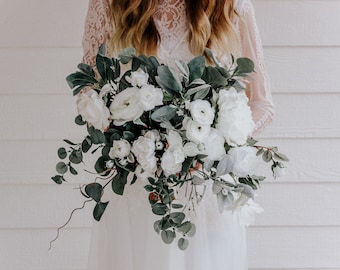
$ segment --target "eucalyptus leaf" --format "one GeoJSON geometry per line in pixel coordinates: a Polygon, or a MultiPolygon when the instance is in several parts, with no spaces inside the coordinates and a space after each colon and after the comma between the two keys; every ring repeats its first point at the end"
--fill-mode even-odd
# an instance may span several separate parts
{"type": "Polygon", "coordinates": [[[70,145],[74,146],[78,145],[77,144],[70,141],[71,140],[64,139],[63,141],[70,145]]]}
{"type": "Polygon", "coordinates": [[[173,204],[175,203],[171,204],[171,207],[175,209],[179,209],[184,207],[183,206],[182,204],[173,204]]]}
{"type": "Polygon", "coordinates": [[[77,170],[70,165],[69,164],[69,169],[70,173],[74,175],[78,175],[78,174],[77,170]]]}
{"type": "Polygon", "coordinates": [[[68,171],[68,167],[66,163],[62,162],[58,162],[60,163],[57,163],[56,167],[56,171],[60,174],[64,174],[68,171]]]}
{"type": "Polygon", "coordinates": [[[69,156],[69,159],[71,163],[78,164],[82,162],[83,158],[82,151],[79,149],[75,150],[73,150],[69,156]]]}
{"type": "Polygon", "coordinates": [[[89,127],[88,130],[88,132],[91,138],[92,143],[95,144],[100,144],[105,142],[105,137],[102,131],[99,130],[94,128],[95,127],[89,127]]]}
{"type": "Polygon", "coordinates": [[[129,172],[124,170],[117,170],[117,174],[113,177],[112,182],[112,189],[114,192],[115,193],[119,195],[123,195],[124,193],[125,186],[127,182],[127,179],[129,172]]]}
{"type": "Polygon", "coordinates": [[[181,60],[176,59],[175,62],[176,65],[181,72],[185,77],[189,77],[189,68],[185,62],[181,60]]]}
{"type": "Polygon", "coordinates": [[[157,72],[158,76],[155,77],[156,80],[160,87],[161,87],[166,91],[172,95],[179,97],[182,90],[182,88],[181,83],[176,75],[174,75],[168,66],[167,66],[162,65],[157,68],[157,72]]]}
{"type": "Polygon", "coordinates": [[[218,177],[228,174],[231,172],[232,172],[233,168],[232,163],[230,159],[230,155],[225,155],[219,162],[216,169],[217,170],[216,175],[218,177]]]}
{"type": "Polygon", "coordinates": [[[85,125],[86,123],[87,122],[83,120],[81,115],[78,115],[75,119],[75,123],[78,125],[85,125]]]}
{"type": "Polygon", "coordinates": [[[65,159],[67,157],[67,153],[65,148],[62,147],[58,149],[58,157],[61,159],[65,159]]]}
{"type": "Polygon", "coordinates": [[[151,115],[151,119],[157,122],[161,122],[168,121],[175,117],[178,109],[177,107],[168,105],[170,106],[163,106],[158,109],[155,110],[151,115]]]}
{"type": "Polygon", "coordinates": [[[202,84],[204,85],[199,85],[195,87],[188,89],[189,90],[185,93],[184,97],[187,98],[188,98],[192,95],[195,94],[200,91],[203,91],[207,89],[209,90],[210,89],[210,85],[208,84],[202,84]]]}
{"type": "Polygon", "coordinates": [[[81,148],[84,153],[85,153],[89,151],[92,145],[92,141],[90,137],[88,135],[87,138],[86,136],[84,140],[83,140],[81,148]]]}
{"type": "Polygon", "coordinates": [[[178,241],[178,246],[180,250],[186,250],[188,248],[189,244],[189,243],[188,239],[182,238],[181,237],[178,241]]]}
{"type": "Polygon", "coordinates": [[[98,202],[95,207],[93,212],[93,216],[96,221],[100,221],[102,216],[104,213],[109,202],[98,202]]]}
{"type": "Polygon", "coordinates": [[[158,220],[154,222],[154,230],[157,232],[155,233],[160,233],[161,231],[161,220],[158,220]]]}
{"type": "Polygon", "coordinates": [[[153,205],[152,206],[152,212],[156,215],[161,215],[161,216],[166,214],[168,209],[166,205],[163,203],[157,203],[153,205]]]}
{"type": "Polygon", "coordinates": [[[100,174],[106,171],[107,170],[106,166],[106,162],[111,159],[110,158],[109,156],[100,156],[97,160],[94,167],[97,173],[100,174]]]}
{"type": "Polygon", "coordinates": [[[79,70],[80,70],[84,73],[92,77],[95,77],[95,73],[92,67],[93,66],[88,65],[84,63],[79,63],[81,64],[77,64],[79,65],[77,66],[79,70]]]}
{"type": "Polygon", "coordinates": [[[244,57],[242,58],[240,58],[236,59],[237,66],[238,72],[239,73],[250,73],[254,71],[254,63],[251,59],[244,57]]]}
{"type": "Polygon", "coordinates": [[[195,94],[193,100],[201,99],[205,99],[205,97],[209,94],[210,90],[211,89],[207,88],[205,89],[200,91],[195,94]]]}
{"type": "Polygon", "coordinates": [[[119,55],[118,53],[118,57],[119,61],[123,64],[125,64],[129,63],[136,54],[136,50],[137,49],[129,47],[131,48],[126,48],[120,51],[119,55]]]}
{"type": "Polygon", "coordinates": [[[53,177],[50,178],[57,184],[62,184],[63,181],[65,181],[62,175],[57,175],[53,177]]]}
{"type": "Polygon", "coordinates": [[[185,218],[185,214],[182,212],[173,212],[175,213],[171,213],[170,216],[171,221],[175,223],[176,224],[181,224],[185,218]]]}
{"type": "Polygon", "coordinates": [[[206,65],[206,61],[204,56],[200,56],[193,58],[188,64],[188,66],[190,71],[190,75],[189,79],[191,83],[193,80],[201,78],[203,74],[206,65]]]}
{"type": "Polygon", "coordinates": [[[171,244],[174,240],[176,236],[175,232],[171,230],[165,230],[167,231],[162,231],[161,233],[161,237],[164,242],[164,243],[169,244],[171,244]]]}
{"type": "Polygon", "coordinates": [[[267,150],[263,153],[262,157],[265,162],[270,162],[272,158],[272,153],[268,150],[267,150]]]}
{"type": "Polygon", "coordinates": [[[97,183],[91,183],[87,185],[86,185],[85,189],[85,193],[96,202],[100,202],[102,196],[103,190],[103,188],[101,184],[97,183]]]}
{"type": "Polygon", "coordinates": [[[281,153],[277,152],[275,152],[274,154],[274,158],[275,157],[280,160],[288,162],[289,161],[288,157],[281,153]]]}

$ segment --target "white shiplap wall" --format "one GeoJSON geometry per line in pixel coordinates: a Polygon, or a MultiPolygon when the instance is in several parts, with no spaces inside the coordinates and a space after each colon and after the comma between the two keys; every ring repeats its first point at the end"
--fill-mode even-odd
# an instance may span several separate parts
{"type": "MultiPolygon", "coordinates": [[[[80,205],[83,199],[69,185],[57,186],[50,181],[57,160],[56,151],[63,138],[80,138],[82,132],[72,124],[75,113],[74,101],[64,80],[65,76],[74,70],[81,57],[80,44],[87,1],[79,0],[0,0],[0,7],[0,113],[0,206],[0,270],[85,270],[90,237],[90,209],[76,214],[69,226],[65,229],[51,251],[47,251],[49,240],[55,236],[55,230],[67,217],[70,210],[80,205]]],[[[257,218],[257,225],[249,229],[249,263],[252,270],[271,270],[294,269],[315,270],[340,269],[340,178],[340,108],[340,64],[340,37],[340,0],[254,0],[259,28],[262,35],[267,63],[272,83],[277,112],[274,124],[262,134],[262,141],[267,144],[278,145],[291,159],[287,176],[279,181],[263,185],[258,201],[265,208],[265,212],[257,218]]]]}

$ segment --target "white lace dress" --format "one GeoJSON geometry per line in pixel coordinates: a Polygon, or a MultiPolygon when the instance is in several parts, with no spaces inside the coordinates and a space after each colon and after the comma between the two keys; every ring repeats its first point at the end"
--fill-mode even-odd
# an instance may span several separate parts
{"type": "MultiPolygon", "coordinates": [[[[100,222],[94,224],[91,247],[89,258],[89,270],[147,270],[151,269],[170,270],[247,270],[247,252],[245,227],[240,225],[236,214],[226,211],[222,214],[218,213],[216,200],[211,194],[207,194],[196,210],[196,214],[191,217],[197,228],[196,235],[190,239],[190,245],[186,251],[180,251],[176,244],[168,245],[164,244],[153,228],[153,223],[157,218],[152,214],[143,185],[137,181],[134,185],[127,185],[124,196],[119,196],[109,192],[105,195],[110,202],[100,222]]],[[[241,54],[254,60],[256,67],[255,80],[250,83],[249,101],[252,111],[257,133],[270,123],[273,117],[273,107],[269,85],[263,59],[262,47],[255,20],[254,11],[250,0],[236,0],[236,7],[240,16],[235,23],[241,42],[241,54]]],[[[171,65],[176,58],[188,61],[195,56],[189,51],[188,40],[188,27],[185,15],[185,0],[164,0],[160,2],[158,10],[153,19],[161,37],[161,43],[158,50],[158,57],[160,62],[171,65]]],[[[89,8],[86,20],[83,44],[84,50],[84,62],[93,64],[99,45],[106,42],[113,30],[111,21],[109,0],[89,0],[89,8]]]]}

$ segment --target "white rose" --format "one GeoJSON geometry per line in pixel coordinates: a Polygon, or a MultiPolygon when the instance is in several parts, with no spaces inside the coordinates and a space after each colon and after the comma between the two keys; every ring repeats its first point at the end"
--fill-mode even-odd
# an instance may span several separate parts
{"type": "Polygon", "coordinates": [[[202,125],[196,122],[191,119],[190,119],[185,122],[186,131],[186,135],[189,140],[196,143],[200,143],[204,141],[208,136],[211,128],[210,125],[202,125]]]}
{"type": "Polygon", "coordinates": [[[248,138],[252,133],[254,129],[255,124],[252,118],[251,110],[247,103],[248,99],[244,91],[238,92],[233,88],[229,90],[221,90],[219,93],[219,98],[218,102],[219,110],[217,122],[216,127],[223,135],[228,143],[232,145],[241,145],[245,144],[248,138]]]}
{"type": "Polygon", "coordinates": [[[141,87],[147,85],[148,81],[149,75],[142,70],[138,70],[138,71],[131,72],[131,75],[125,77],[126,81],[128,81],[132,86],[137,87],[141,87]]]}
{"type": "Polygon", "coordinates": [[[96,91],[91,89],[80,94],[77,103],[78,112],[82,117],[82,119],[95,128],[102,131],[108,127],[110,123],[109,119],[110,113],[108,109],[105,105],[103,101],[99,96],[96,91]]]}
{"type": "Polygon", "coordinates": [[[123,139],[119,140],[115,140],[114,139],[112,148],[110,149],[109,156],[112,158],[119,158],[121,159],[126,157],[129,155],[131,148],[131,146],[129,142],[123,139]]]}
{"type": "Polygon", "coordinates": [[[130,87],[132,88],[127,88],[115,96],[113,101],[110,106],[111,117],[114,121],[114,124],[118,126],[125,124],[127,122],[135,120],[139,118],[144,112],[142,107],[138,99],[137,95],[139,89],[134,87],[130,87]]]}
{"type": "Polygon", "coordinates": [[[163,93],[161,89],[160,88],[156,88],[152,85],[146,85],[139,89],[137,97],[144,111],[148,111],[152,110],[155,106],[158,106],[163,104],[163,93]]]}
{"type": "Polygon", "coordinates": [[[152,140],[146,137],[142,136],[141,135],[138,139],[133,142],[132,151],[138,159],[139,157],[144,158],[152,157],[154,155],[155,147],[155,142],[152,140]]]}
{"type": "Polygon", "coordinates": [[[211,106],[209,102],[205,100],[199,100],[199,99],[190,103],[190,109],[191,115],[194,121],[201,125],[208,125],[210,126],[213,122],[215,115],[215,111],[211,106]]]}
{"type": "Polygon", "coordinates": [[[219,160],[221,160],[225,155],[226,154],[224,146],[225,141],[223,135],[217,130],[213,128],[212,127],[208,136],[203,142],[205,149],[203,152],[204,154],[208,155],[208,159],[212,161],[219,160]]]}
{"type": "Polygon", "coordinates": [[[259,163],[259,159],[256,155],[257,151],[252,147],[247,146],[243,146],[241,147],[237,147],[231,148],[228,152],[229,160],[231,164],[232,170],[232,171],[236,176],[241,177],[246,177],[249,175],[253,175],[258,167],[259,163]]]}

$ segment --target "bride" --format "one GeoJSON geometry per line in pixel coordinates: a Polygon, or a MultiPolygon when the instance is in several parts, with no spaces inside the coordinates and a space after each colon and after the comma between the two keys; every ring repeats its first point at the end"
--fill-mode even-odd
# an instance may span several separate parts
{"type": "MultiPolygon", "coordinates": [[[[149,55],[156,55],[160,62],[174,67],[174,59],[180,59],[187,63],[196,55],[202,55],[206,47],[211,48],[217,55],[221,62],[228,64],[230,55],[250,57],[254,62],[256,72],[252,81],[247,85],[249,102],[256,127],[254,136],[271,122],[273,115],[273,108],[267,75],[265,69],[261,42],[255,20],[254,10],[250,0],[89,0],[89,7],[86,19],[83,42],[84,54],[83,61],[88,64],[94,64],[99,45],[104,43],[113,56],[124,47],[135,47],[138,53],[149,55]]],[[[137,182],[133,185],[127,187],[124,196],[105,194],[111,202],[100,222],[94,225],[89,260],[89,270],[147,270],[151,269],[170,270],[247,270],[246,234],[245,226],[240,223],[237,214],[227,211],[221,214],[217,210],[216,201],[208,199],[213,194],[207,194],[196,211],[197,215],[193,216],[197,229],[195,237],[191,239],[189,248],[185,251],[180,251],[176,245],[165,245],[153,229],[154,218],[141,183],[137,182]]]]}

